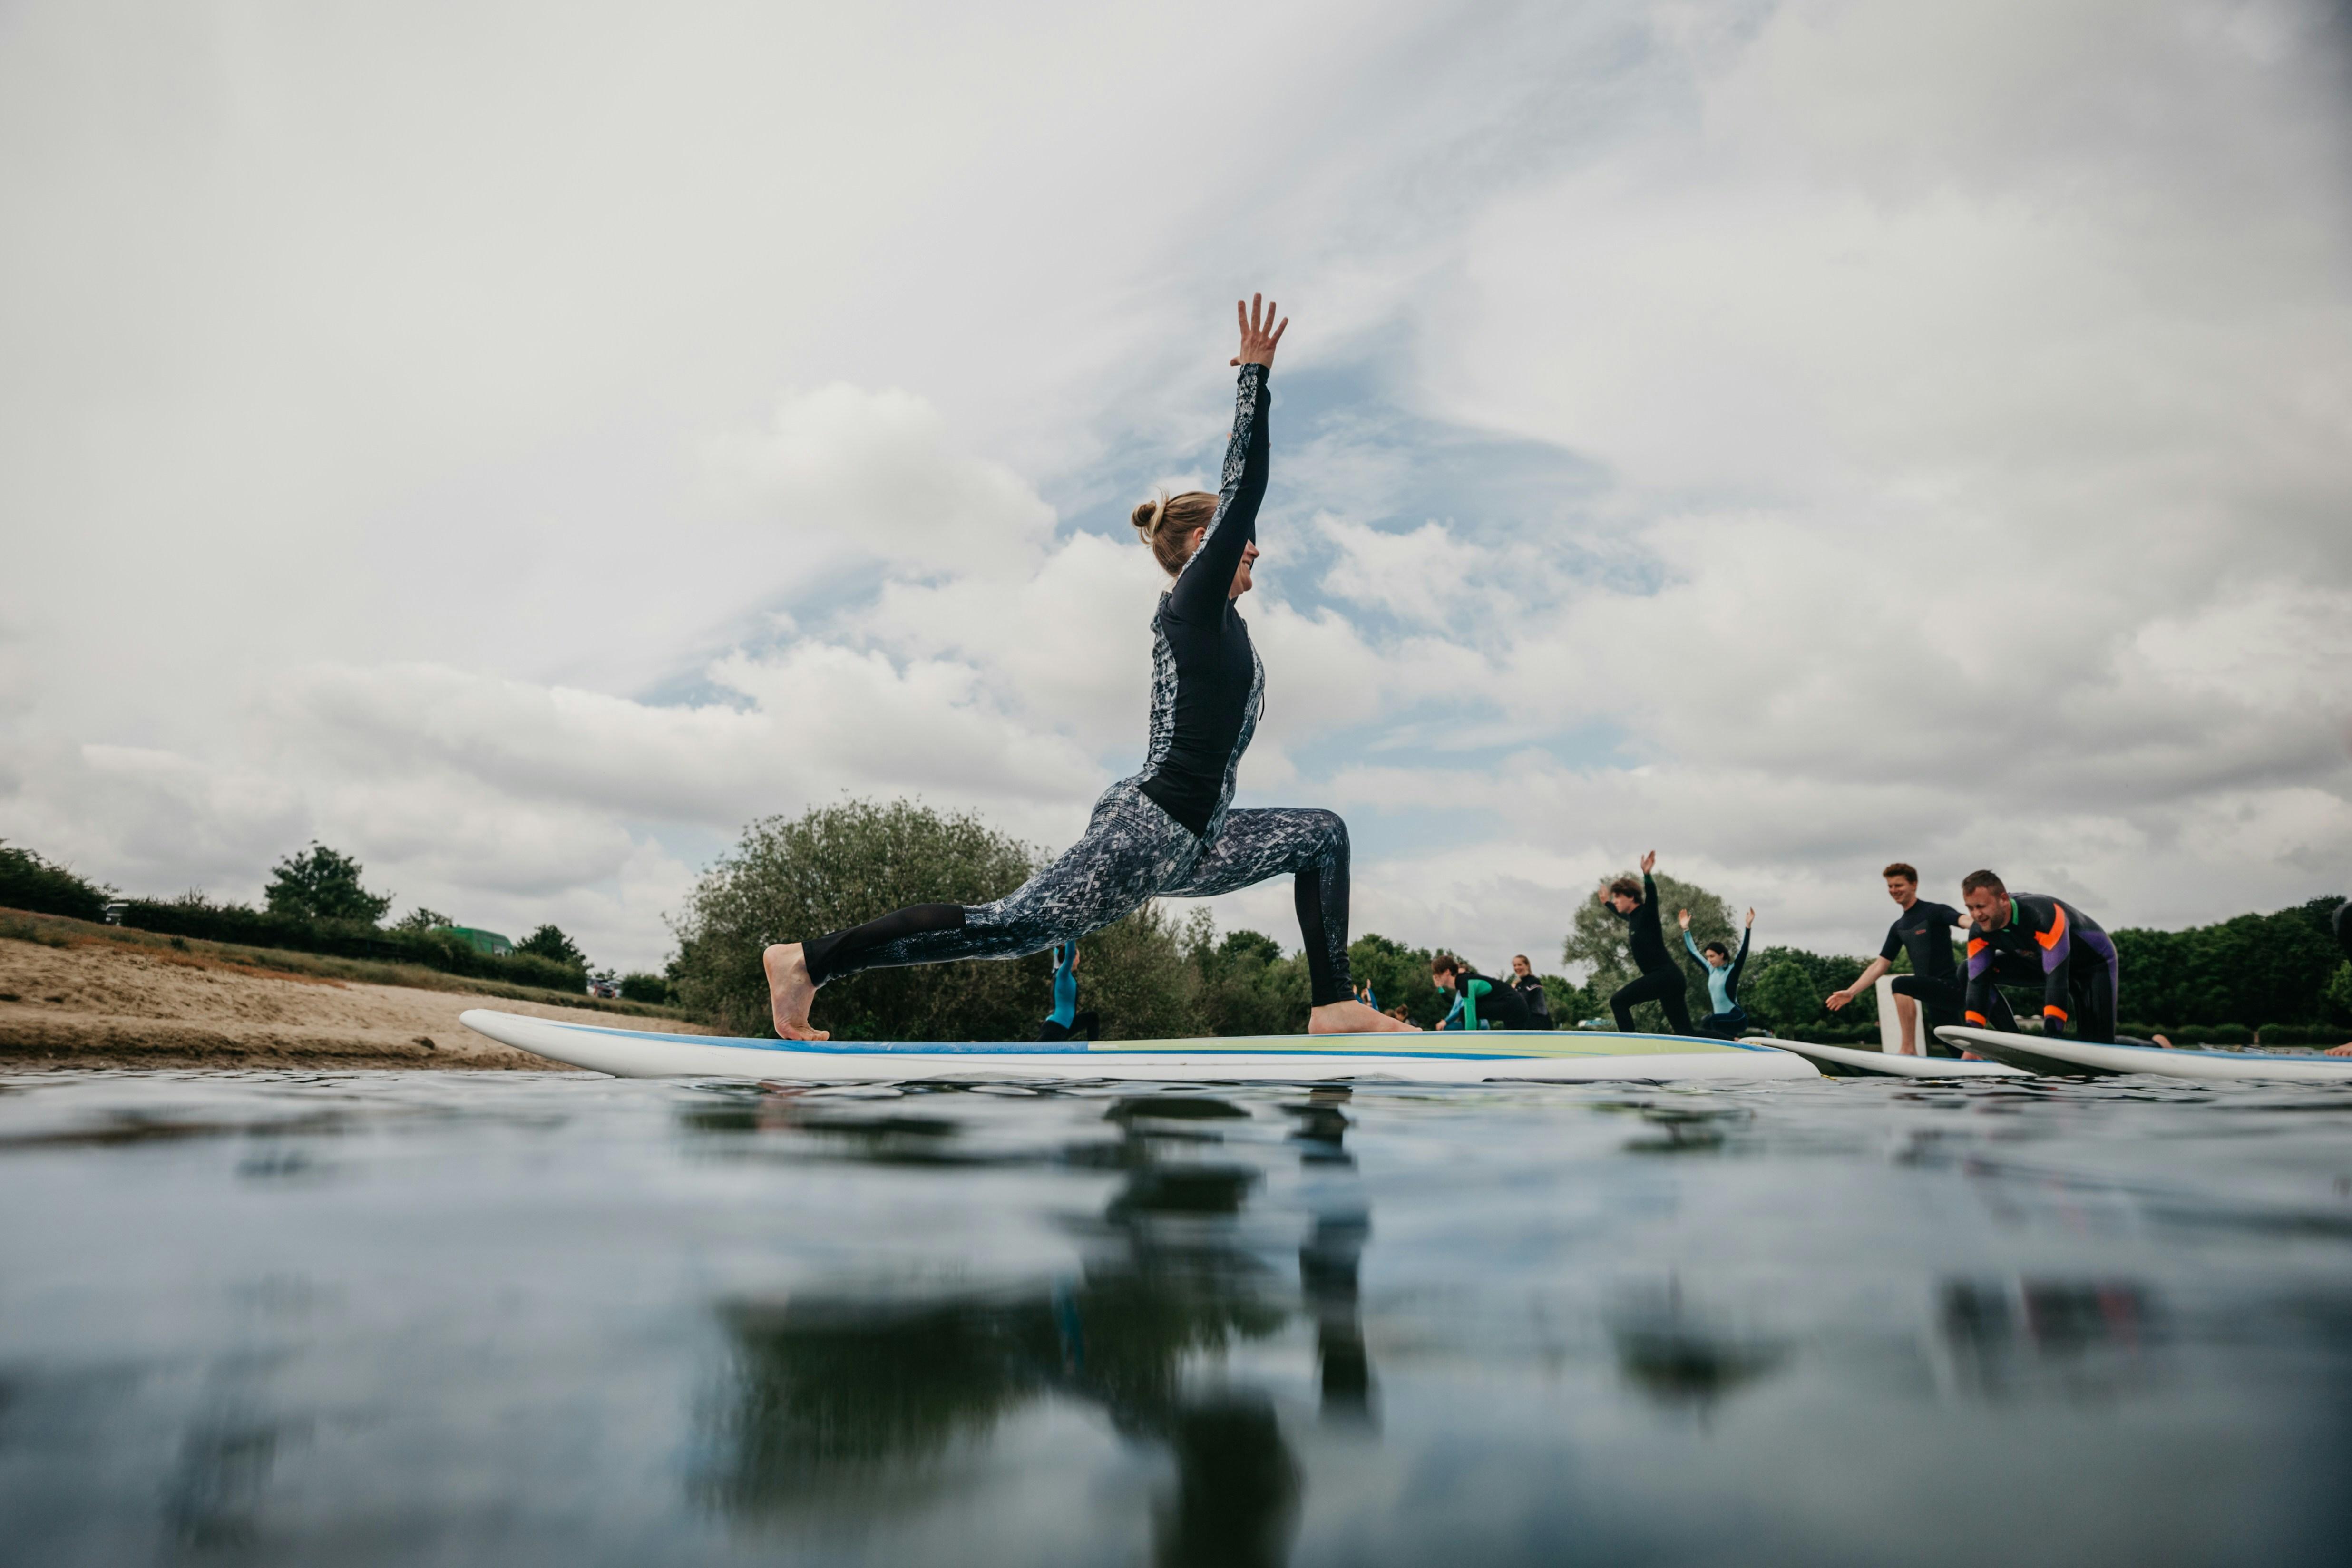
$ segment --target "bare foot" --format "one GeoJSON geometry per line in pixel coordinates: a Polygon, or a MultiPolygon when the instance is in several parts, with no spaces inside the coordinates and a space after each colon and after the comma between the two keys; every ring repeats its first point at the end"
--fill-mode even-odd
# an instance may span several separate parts
{"type": "Polygon", "coordinates": [[[1380,1012],[1358,1000],[1349,999],[1316,1007],[1310,1011],[1309,1035],[1404,1031],[1419,1032],[1416,1026],[1380,1012]]]}
{"type": "Polygon", "coordinates": [[[801,944],[778,944],[764,948],[761,960],[771,992],[772,1019],[777,1035],[785,1039],[822,1040],[829,1039],[829,1033],[810,1028],[809,1010],[816,988],[810,979],[801,944]]]}

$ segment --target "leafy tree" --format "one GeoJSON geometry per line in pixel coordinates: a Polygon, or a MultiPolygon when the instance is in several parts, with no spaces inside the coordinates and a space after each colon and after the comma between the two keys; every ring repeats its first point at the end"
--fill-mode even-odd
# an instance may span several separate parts
{"type": "Polygon", "coordinates": [[[1286,956],[1276,940],[1252,930],[1236,930],[1217,942],[1207,911],[1197,911],[1185,925],[1186,957],[1199,977],[1199,1013],[1206,1032],[1223,1037],[1304,1032],[1311,1008],[1311,993],[1303,956],[1286,956]]]}
{"type": "Polygon", "coordinates": [[[1580,985],[1559,975],[1543,974],[1538,977],[1544,987],[1550,1014],[1556,1027],[1569,1029],[1577,1028],[1585,1019],[1606,1015],[1605,997],[1597,995],[1591,987],[1580,985]]]}
{"type": "Polygon", "coordinates": [[[585,970],[588,962],[585,956],[561,928],[551,924],[543,924],[516,946],[516,951],[533,955],[585,970]]]}
{"type": "Polygon", "coordinates": [[[420,905],[394,924],[389,929],[405,932],[425,932],[455,926],[456,922],[443,914],[420,905]]]}
{"type": "Polygon", "coordinates": [[[2338,964],[2329,981],[2323,998],[2336,1017],[2328,1021],[2344,1021],[2352,1019],[2352,961],[2338,964]]]}
{"type": "Polygon", "coordinates": [[[1789,1033],[1806,1026],[1827,1020],[1822,998],[1828,992],[1817,989],[1809,966],[1782,957],[1763,967],[1742,988],[1742,1002],[1751,1015],[1778,1033],[1789,1033]]]}
{"type": "MultiPolygon", "coordinates": [[[[752,823],[735,850],[717,862],[697,885],[677,923],[681,999],[732,1033],[766,1035],[772,1028],[761,953],[769,943],[811,938],[920,902],[983,903],[1013,890],[1036,864],[1034,851],[967,813],[945,815],[914,802],[852,800],[812,809],[798,818],[771,817],[752,823]]],[[[840,1039],[1003,1039],[1032,1034],[1049,1006],[1050,960],[1042,955],[1012,963],[962,963],[874,970],[829,984],[817,995],[813,1021],[840,1039]]]]}
{"type": "Polygon", "coordinates": [[[92,883],[33,852],[0,843],[0,906],[62,915],[91,922],[103,921],[105,906],[113,889],[92,883]]]}
{"type": "Polygon", "coordinates": [[[271,914],[306,920],[348,920],[372,925],[380,920],[392,905],[392,896],[372,894],[362,885],[362,863],[314,840],[310,848],[278,862],[265,893],[266,906],[271,914]]]}
{"type": "Polygon", "coordinates": [[[1863,994],[1832,1019],[1824,1006],[1826,996],[1853,983],[1867,964],[1860,957],[1815,954],[1808,950],[1778,945],[1752,951],[1739,999],[1751,1014],[1777,1033],[1811,1035],[1824,1030],[1843,1038],[1876,1028],[1877,1019],[1874,988],[1863,994]]]}
{"type": "Polygon", "coordinates": [[[2328,986],[2341,960],[2329,924],[2339,899],[2330,896],[2268,915],[2245,914],[2211,925],[2170,932],[2127,928],[2113,933],[2121,963],[2120,1016],[2167,1025],[2297,1024],[2323,1022],[2328,986]]]}
{"type": "MultiPolygon", "coordinates": [[[[681,1002],[733,1032],[765,1034],[772,1028],[760,954],[767,943],[814,937],[919,902],[986,903],[1014,889],[1041,863],[1038,852],[967,813],[945,814],[915,802],[852,800],[757,821],[698,883],[676,924],[680,946],[675,969],[681,1002]]],[[[812,1019],[839,1039],[948,1040],[1033,1038],[1050,1006],[1051,956],[1041,954],[1011,962],[965,962],[873,970],[828,984],[818,995],[812,1019]]],[[[1185,960],[1174,925],[1149,906],[1084,939],[1080,1004],[1101,1013],[1105,1038],[1162,1038],[1197,1032],[1196,977],[1185,960]]]]}
{"type": "MultiPolygon", "coordinates": [[[[1185,936],[1191,923],[1179,923],[1155,902],[1080,940],[1083,960],[1078,975],[1082,1007],[1099,1013],[1103,1039],[1164,1039],[1194,1037],[1203,1032],[1200,975],[1187,956],[1185,936]]],[[[1042,1011],[1013,1038],[1034,1034],[1042,1011]]]]}
{"type": "MultiPolygon", "coordinates": [[[[1740,931],[1727,901],[1696,884],[1660,873],[1654,873],[1664,934],[1685,981],[1686,998],[1696,1019],[1706,1015],[1711,1007],[1703,978],[1696,975],[1682,948],[1676,912],[1687,908],[1692,915],[1691,936],[1703,947],[1709,940],[1722,940],[1736,952],[1740,931]]],[[[1629,923],[1596,899],[1588,899],[1578,907],[1571,932],[1563,943],[1562,960],[1569,967],[1584,967],[1595,1013],[1607,1014],[1607,997],[1639,975],[1630,955],[1629,923]]],[[[1644,1002],[1634,1009],[1635,1030],[1664,1033],[1668,1029],[1662,1006],[1644,1002]]],[[[1755,973],[1756,959],[1751,956],[1748,972],[1755,973]]]]}

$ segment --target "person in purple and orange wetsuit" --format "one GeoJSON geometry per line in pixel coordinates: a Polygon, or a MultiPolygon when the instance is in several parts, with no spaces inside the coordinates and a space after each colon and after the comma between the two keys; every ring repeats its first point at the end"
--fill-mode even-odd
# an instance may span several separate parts
{"type": "Polygon", "coordinates": [[[2043,991],[2042,1023],[2044,1034],[2071,1033],[2081,1041],[2114,1043],[2120,968],[2116,947],[2103,929],[2074,905],[2055,897],[2028,894],[2011,894],[1997,873],[1982,869],[1963,879],[1964,902],[1973,921],[1969,935],[1964,1022],[1978,1028],[2014,1031],[2017,1020],[1995,982],[2027,985],[2040,981],[2043,991]]]}

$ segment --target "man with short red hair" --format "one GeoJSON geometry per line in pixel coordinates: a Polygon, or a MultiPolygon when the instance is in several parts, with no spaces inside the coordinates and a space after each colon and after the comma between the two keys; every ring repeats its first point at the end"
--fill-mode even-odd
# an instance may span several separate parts
{"type": "Polygon", "coordinates": [[[1965,1023],[1975,1027],[2015,1031],[2016,1021],[1996,982],[2030,985],[2038,980],[2043,988],[2042,1026],[2044,1034],[2073,1033],[2079,1040],[2114,1043],[2120,966],[2115,944],[2098,925],[2074,905],[2054,896],[2009,893],[2000,876],[1989,870],[1979,870],[1963,880],[1964,900],[1972,920],[1969,939],[1965,1023]]]}

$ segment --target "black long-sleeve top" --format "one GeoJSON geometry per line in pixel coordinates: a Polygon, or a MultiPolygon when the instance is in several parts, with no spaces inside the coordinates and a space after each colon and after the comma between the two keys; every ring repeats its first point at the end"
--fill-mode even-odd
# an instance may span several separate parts
{"type": "MultiPolygon", "coordinates": [[[[1628,922],[1631,957],[1644,975],[1664,968],[1681,973],[1670,956],[1663,936],[1656,889],[1651,873],[1643,873],[1643,898],[1633,913],[1618,916],[1628,922]]],[[[1607,906],[1616,914],[1613,904],[1607,906]]]]}
{"type": "Polygon", "coordinates": [[[1206,834],[1232,799],[1239,760],[1251,740],[1263,699],[1263,673],[1245,624],[1229,595],[1232,580],[1245,547],[1254,540],[1256,517],[1266,488],[1269,467],[1267,366],[1243,365],[1238,378],[1235,415],[1223,469],[1219,503],[1204,539],[1161,600],[1153,622],[1155,636],[1150,747],[1138,787],[1191,832],[1206,834]]]}

